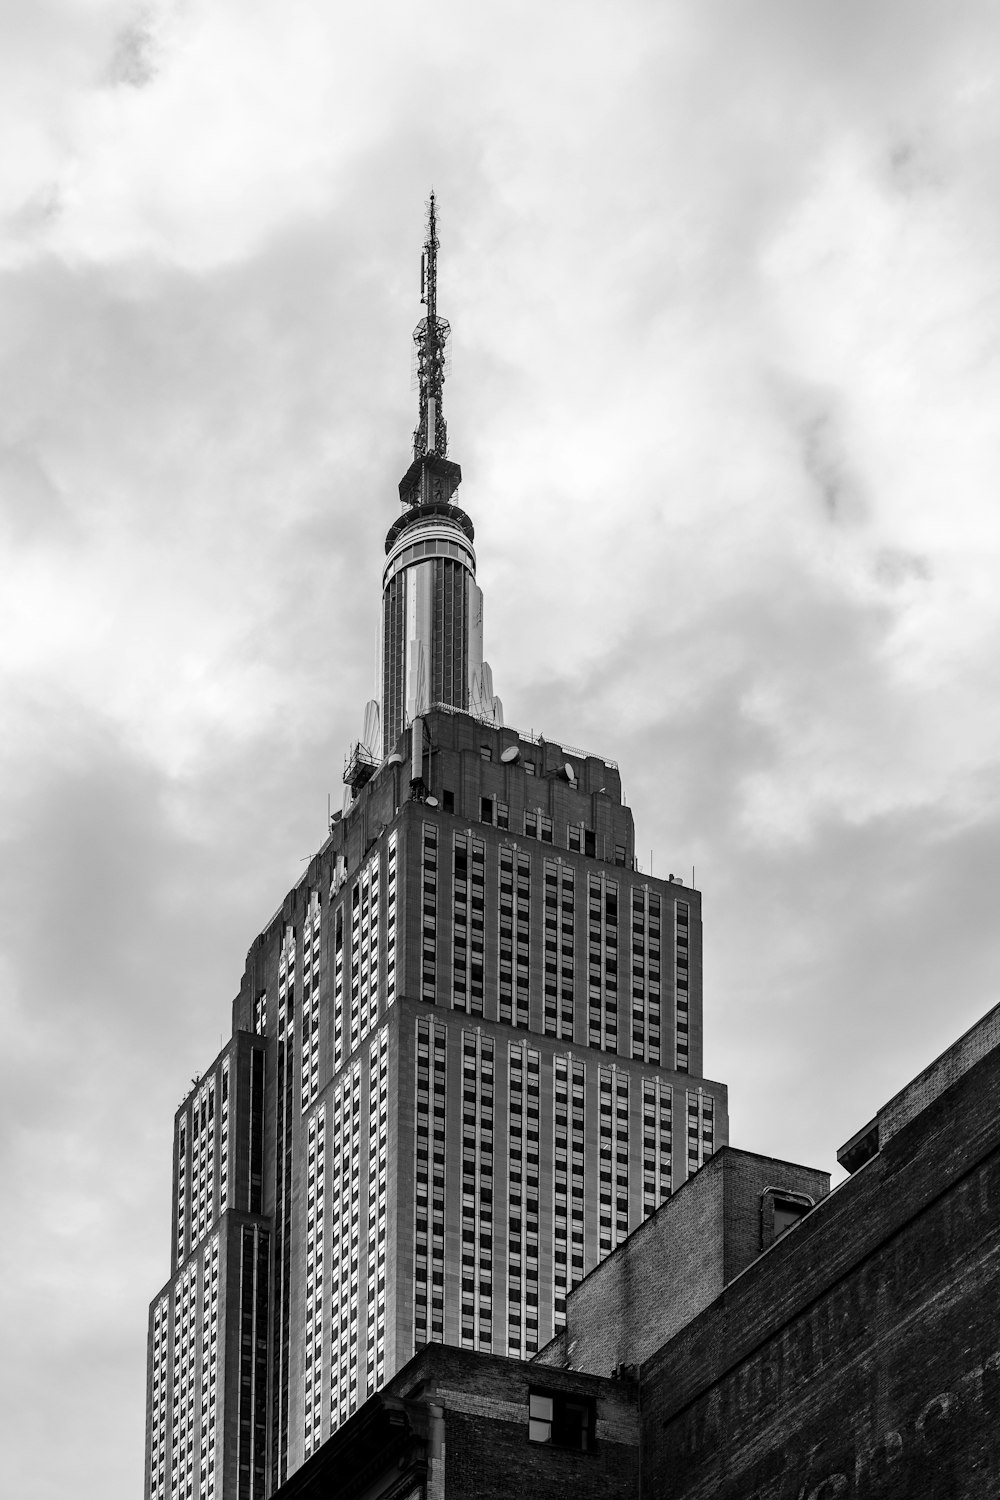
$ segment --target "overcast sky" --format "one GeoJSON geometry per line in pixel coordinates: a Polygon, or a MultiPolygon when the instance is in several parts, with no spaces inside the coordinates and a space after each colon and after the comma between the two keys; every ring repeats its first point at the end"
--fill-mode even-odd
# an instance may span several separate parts
{"type": "Polygon", "coordinates": [[[132,1500],[142,1491],[145,1309],[167,1272],[172,1109],[221,1044],[249,945],[317,846],[372,684],[382,548],[416,412],[409,376],[426,196],[434,184],[441,210],[440,308],[455,330],[446,407],[486,597],[486,649],[509,722],[619,759],[644,868],[692,872],[705,897],[707,1073],[729,1083],[734,1144],[832,1169],[838,1145],[1000,996],[1000,589],[1000,96],[1000,8],[988,0],[777,0],[334,4],[318,0],[1,0],[0,30],[0,838],[0,1148],[3,1171],[3,1489],[20,1497],[132,1500]]]}

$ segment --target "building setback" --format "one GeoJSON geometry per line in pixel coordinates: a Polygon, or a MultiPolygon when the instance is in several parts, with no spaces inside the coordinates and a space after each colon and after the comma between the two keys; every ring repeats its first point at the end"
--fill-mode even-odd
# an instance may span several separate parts
{"type": "Polygon", "coordinates": [[[462,471],[448,456],[442,401],[446,323],[436,312],[437,223],[432,199],[422,278],[426,312],[415,333],[421,399],[412,462],[399,487],[403,511],[387,534],[379,686],[345,770],[345,804],[304,876],[251,946],[233,1013],[232,1037],[177,1111],[174,1131],[170,1278],[150,1306],[146,1494],[149,1500],[264,1500],[426,1344],[526,1359],[564,1327],[568,1293],[727,1142],[727,1090],[703,1077],[700,893],[639,872],[632,823],[615,762],[507,728],[482,651],[482,596],[475,581],[474,526],[453,501],[462,471]]]}
{"type": "Polygon", "coordinates": [[[853,1175],[827,1195],[823,1173],[725,1148],[570,1293],[566,1328],[530,1363],[435,1347],[417,1356],[280,1490],[278,1500],[472,1500],[520,1491],[538,1500],[597,1495],[623,1500],[994,1500],[1000,1492],[1000,1149],[1000,1011],[998,1006],[881,1110],[839,1154],[853,1175]]]}

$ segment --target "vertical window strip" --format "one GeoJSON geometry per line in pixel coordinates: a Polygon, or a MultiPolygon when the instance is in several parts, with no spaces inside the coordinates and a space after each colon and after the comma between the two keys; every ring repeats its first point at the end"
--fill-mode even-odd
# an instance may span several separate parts
{"type": "Polygon", "coordinates": [[[437,923],[438,857],[438,835],[436,826],[431,823],[423,823],[421,875],[422,942],[420,995],[424,1001],[432,1004],[436,1002],[437,979],[436,945],[437,923]]]}
{"type": "Polygon", "coordinates": [[[575,879],[573,870],[560,860],[546,860],[544,864],[545,895],[544,1028],[545,1034],[572,1041],[574,1032],[575,971],[574,965],[575,917],[575,879]]]}
{"type": "Polygon", "coordinates": [[[258,1226],[243,1225],[240,1236],[240,1266],[238,1400],[238,1424],[236,1500],[263,1500],[266,1480],[267,1400],[269,1269],[269,1233],[258,1226]]]}
{"type": "Polygon", "coordinates": [[[538,1051],[522,1042],[513,1042],[509,1044],[508,1171],[508,1276],[507,1293],[508,1313],[507,1332],[508,1354],[523,1358],[538,1350],[538,1255],[540,1060],[538,1051]]]}
{"type": "Polygon", "coordinates": [[[631,991],[632,1023],[631,1056],[657,1065],[661,1058],[660,1023],[660,896],[646,887],[635,887],[631,897],[631,991]]]}
{"type": "Polygon", "coordinates": [[[194,1261],[176,1281],[174,1287],[174,1315],[171,1470],[171,1494],[179,1499],[194,1492],[194,1459],[197,1434],[196,1425],[197,1373],[198,1265],[194,1261]]]}
{"type": "Polygon", "coordinates": [[[678,901],[674,903],[675,928],[674,933],[675,1028],[675,1064],[678,1071],[687,1072],[690,1058],[689,1047],[689,903],[678,901]]]}
{"type": "Polygon", "coordinates": [[[331,1286],[330,1429],[336,1429],[357,1408],[358,1352],[358,1294],[360,1247],[360,1064],[356,1060],[334,1091],[331,1103],[331,1137],[329,1221],[330,1262],[335,1278],[331,1286]]]}
{"type": "Polygon", "coordinates": [[[380,943],[380,854],[376,849],[363,875],[361,1007],[361,1040],[377,1023],[378,1018],[380,943]]]}
{"type": "MultiPolygon", "coordinates": [[[[190,1184],[187,1196],[186,1235],[178,1234],[178,1252],[181,1257],[185,1247],[189,1251],[202,1239],[215,1219],[216,1197],[215,1109],[216,1097],[216,1078],[214,1074],[198,1090],[194,1097],[185,1136],[190,1146],[190,1184]]],[[[181,1202],[180,1163],[179,1159],[178,1206],[181,1202]]],[[[185,1154],[185,1169],[188,1160],[185,1154]]]]}
{"type": "Polygon", "coordinates": [[[590,876],[588,883],[588,949],[589,1041],[591,1045],[614,1053],[618,1047],[618,883],[608,879],[603,874],[590,876]]]}
{"type": "Polygon", "coordinates": [[[385,1380],[385,1324],[388,1148],[388,1028],[383,1026],[372,1042],[369,1053],[368,1221],[367,1304],[366,1374],[367,1394],[371,1395],[385,1380]]]}
{"type": "Polygon", "coordinates": [[[415,1231],[414,1270],[414,1339],[417,1344],[444,1340],[444,1313],[445,1131],[447,1076],[447,1033],[444,1026],[427,1020],[418,1020],[416,1032],[415,1231]]]}
{"type": "Polygon", "coordinates": [[[600,1068],[599,1141],[600,1184],[599,1245],[602,1258],[628,1235],[629,1221],[629,1073],[614,1063],[600,1068]]]}
{"type": "Polygon", "coordinates": [[[306,1457],[322,1441],[324,1384],[323,1377],[324,1304],[325,1194],[326,1107],[323,1103],[309,1119],[307,1125],[306,1269],[305,1322],[304,1447],[306,1457]]]}
{"type": "Polygon", "coordinates": [[[377,850],[362,871],[351,895],[351,973],[350,1048],[353,1053],[376,1023],[378,1008],[379,957],[379,854],[377,850]]]}
{"type": "Polygon", "coordinates": [[[453,900],[452,1003],[454,1008],[481,1016],[483,1012],[484,984],[485,846],[482,840],[462,833],[455,833],[453,849],[453,900]]]}
{"type": "Polygon", "coordinates": [[[151,1409],[151,1441],[149,1459],[149,1488],[150,1500],[162,1500],[166,1492],[166,1468],[168,1416],[168,1404],[171,1345],[170,1339],[171,1327],[169,1296],[163,1296],[155,1306],[153,1320],[153,1343],[151,1409]]]}
{"type": "Polygon", "coordinates": [[[508,846],[501,846],[498,852],[498,1015],[499,1021],[514,1024],[514,850],[508,846]]]}
{"type": "Polygon", "coordinates": [[[531,868],[530,855],[518,850],[516,856],[515,925],[515,971],[514,1010],[512,1024],[527,1029],[529,1025],[529,987],[531,892],[531,868]]]}
{"type": "Polygon", "coordinates": [[[687,1090],[687,1164],[689,1176],[694,1174],[714,1153],[715,1123],[715,1106],[713,1097],[699,1088],[695,1091],[687,1090]]]}
{"type": "Polygon", "coordinates": [[[396,997],[396,935],[397,897],[397,835],[395,831],[390,834],[388,845],[387,868],[386,935],[386,1005],[391,1007],[396,997]]]}
{"type": "Polygon", "coordinates": [[[564,1326],[568,1290],[583,1278],[583,1233],[585,1149],[585,1094],[586,1068],[582,1062],[568,1054],[554,1059],[554,1072],[553,1285],[554,1326],[558,1329],[564,1326]]]}
{"type": "Polygon", "coordinates": [[[222,1062],[221,1077],[220,1129],[219,1152],[219,1211],[220,1215],[228,1208],[229,1155],[230,1075],[230,1061],[228,1057],[222,1062]]]}
{"type": "Polygon", "coordinates": [[[185,1257],[189,1236],[187,1183],[188,1179],[188,1151],[189,1143],[188,1122],[186,1114],[180,1122],[178,1130],[177,1183],[176,1214],[177,1226],[176,1250],[178,1262],[182,1262],[185,1257]]]}
{"type": "Polygon", "coordinates": [[[287,1476],[289,1378],[289,1342],[291,1265],[292,1165],[291,1137],[293,1105],[296,941],[293,928],[289,924],[284,931],[278,966],[277,1080],[275,1154],[275,1180],[273,1338],[274,1388],[272,1403],[271,1484],[275,1489],[287,1476]]]}
{"type": "Polygon", "coordinates": [[[202,1331],[200,1476],[199,1493],[200,1500],[214,1500],[216,1492],[216,1438],[218,1418],[218,1342],[219,1320],[219,1236],[215,1235],[206,1248],[203,1266],[201,1327],[202,1331]]]}
{"type": "Polygon", "coordinates": [[[644,1216],[648,1216],[672,1193],[672,1088],[666,1081],[658,1079],[643,1079],[643,1204],[644,1216]]]}
{"type": "Polygon", "coordinates": [[[267,1027],[267,994],[265,989],[257,994],[255,1001],[254,1020],[254,1031],[259,1035],[265,1035],[267,1027]]]}
{"type": "Polygon", "coordinates": [[[463,1347],[493,1350],[493,1167],[494,1086],[494,1045],[492,1039],[470,1029],[462,1032],[462,1235],[461,1336],[463,1347]]]}
{"type": "Polygon", "coordinates": [[[344,1041],[347,1019],[345,1013],[344,978],[344,929],[346,916],[344,903],[341,903],[331,917],[334,923],[334,972],[333,995],[334,1059],[334,1071],[338,1071],[345,1058],[345,1045],[344,1041]]]}
{"type": "Polygon", "coordinates": [[[319,1095],[320,1024],[319,983],[321,905],[318,891],[313,891],[310,896],[303,928],[302,941],[301,1072],[301,1109],[304,1114],[319,1095]]]}

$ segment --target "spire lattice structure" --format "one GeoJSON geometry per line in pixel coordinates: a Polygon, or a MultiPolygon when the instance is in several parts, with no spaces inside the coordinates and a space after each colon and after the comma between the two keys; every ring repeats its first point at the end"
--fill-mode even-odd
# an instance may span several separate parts
{"type": "Polygon", "coordinates": [[[421,300],[427,310],[412,333],[416,351],[419,398],[418,422],[413,435],[413,461],[399,485],[400,500],[408,507],[448,504],[461,481],[461,467],[447,458],[447,426],[443,412],[443,389],[445,376],[446,346],[451,331],[449,322],[437,314],[437,255],[439,247],[436,199],[432,191],[428,205],[427,228],[421,259],[421,300]]]}
{"type": "Polygon", "coordinates": [[[430,455],[447,456],[447,428],[443,413],[443,388],[445,376],[445,346],[450,333],[450,323],[437,315],[437,253],[438,249],[436,201],[432,191],[428,207],[427,233],[421,260],[421,300],[427,310],[415,328],[413,336],[417,349],[417,368],[419,392],[419,417],[413,440],[414,460],[430,455]]]}

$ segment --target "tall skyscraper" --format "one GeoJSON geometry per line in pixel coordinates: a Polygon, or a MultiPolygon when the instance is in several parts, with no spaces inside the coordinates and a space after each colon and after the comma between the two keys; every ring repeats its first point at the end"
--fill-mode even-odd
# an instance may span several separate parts
{"type": "Polygon", "coordinates": [[[442,400],[448,324],[437,314],[437,221],[432,196],[420,279],[426,314],[415,329],[420,399],[412,462],[399,486],[403,512],[387,532],[379,696],[367,705],[362,736],[347,758],[344,807],[307,871],[251,946],[233,1014],[232,1037],[176,1112],[170,1278],[150,1307],[146,1493],[150,1500],[262,1500],[425,1342],[436,1340],[526,1358],[563,1326],[567,1291],[728,1138],[726,1088],[702,1078],[701,909],[697,890],[640,873],[615,761],[506,727],[484,655],[472,520],[454,502],[462,471],[449,457],[442,400]]]}

